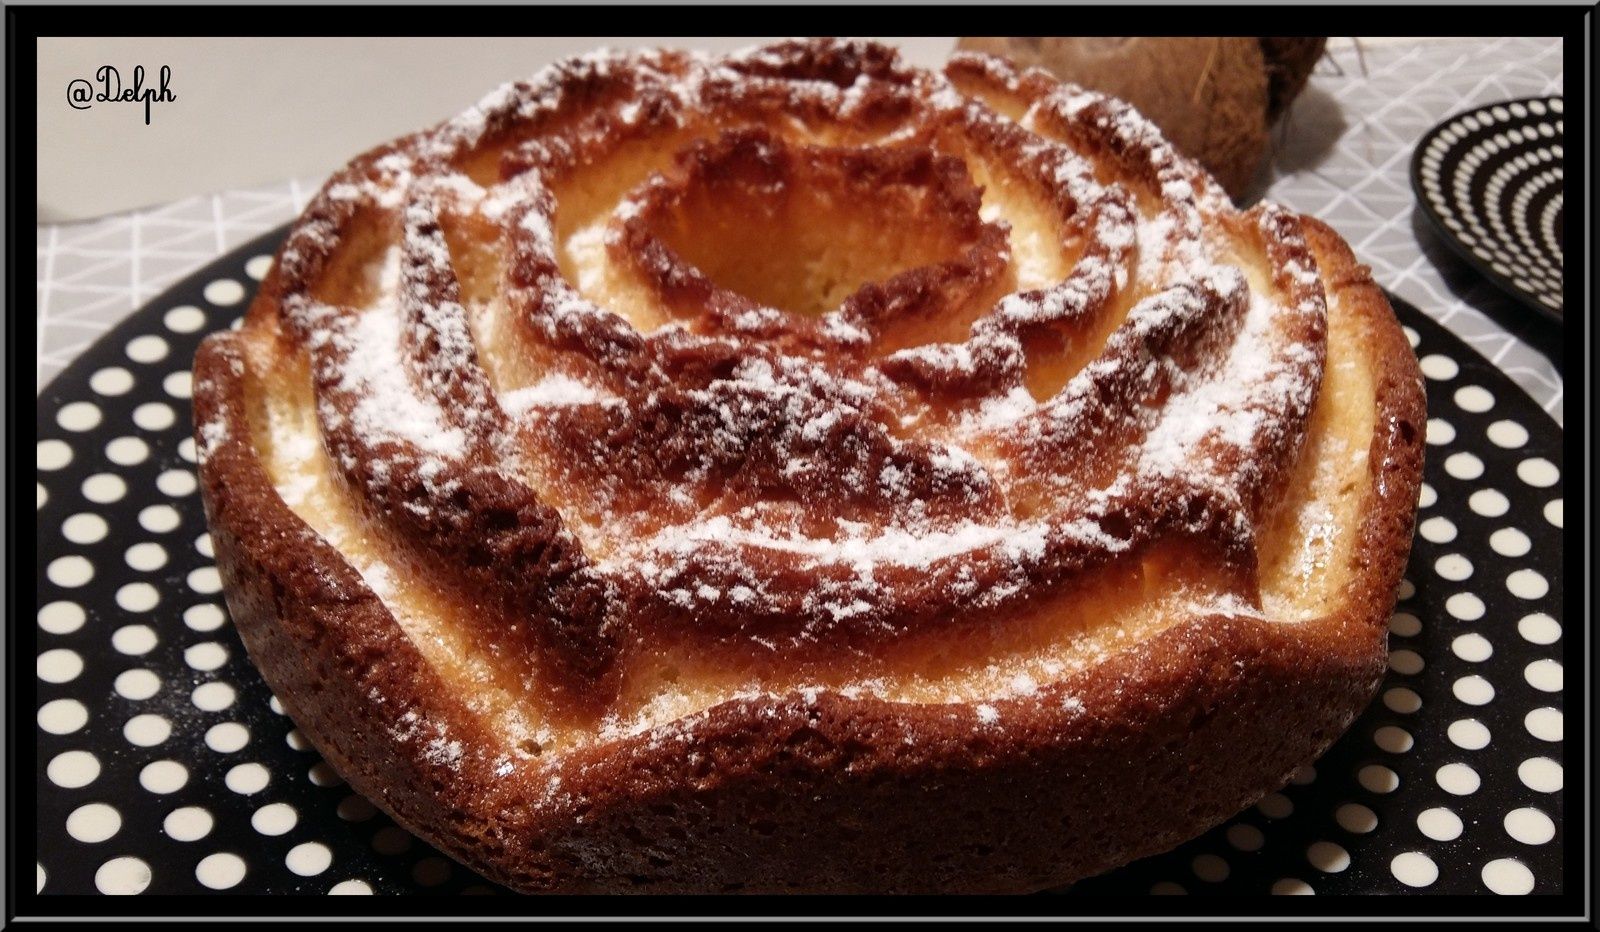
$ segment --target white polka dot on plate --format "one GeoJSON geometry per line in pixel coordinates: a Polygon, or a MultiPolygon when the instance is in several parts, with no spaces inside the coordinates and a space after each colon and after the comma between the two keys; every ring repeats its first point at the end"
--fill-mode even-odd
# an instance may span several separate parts
{"type": "Polygon", "coordinates": [[[1524,677],[1528,684],[1541,691],[1550,693],[1561,692],[1564,688],[1564,668],[1560,662],[1546,658],[1529,663],[1524,669],[1524,677]]]}
{"type": "Polygon", "coordinates": [[[66,819],[66,829],[69,835],[76,840],[88,844],[95,844],[108,840],[120,831],[122,824],[121,814],[113,807],[104,803],[91,803],[76,808],[66,819]]]}
{"type": "Polygon", "coordinates": [[[1494,859],[1483,866],[1481,877],[1484,883],[1492,892],[1502,895],[1525,895],[1531,893],[1535,886],[1535,878],[1531,870],[1519,861],[1509,858],[1494,859]]]}
{"type": "Polygon", "coordinates": [[[1434,570],[1441,577],[1447,580],[1459,582],[1472,576],[1473,568],[1471,561],[1463,555],[1458,553],[1452,553],[1441,557],[1435,561],[1434,570]]]}
{"type": "Polygon", "coordinates": [[[1466,704],[1478,706],[1487,704],[1493,700],[1495,693],[1492,685],[1482,676],[1473,675],[1457,679],[1452,686],[1453,695],[1460,701],[1466,704]]]}
{"type": "Polygon", "coordinates": [[[143,542],[130,547],[125,553],[125,561],[129,567],[137,571],[146,572],[152,572],[159,569],[166,564],[168,557],[165,549],[159,544],[152,542],[143,542]]]}
{"type": "Polygon", "coordinates": [[[111,637],[112,646],[120,653],[131,656],[139,656],[147,653],[155,647],[160,640],[153,628],[140,624],[121,626],[111,637]]]}
{"type": "Polygon", "coordinates": [[[1437,492],[1430,484],[1423,482],[1419,484],[1418,501],[1418,507],[1424,509],[1431,508],[1437,501],[1437,492]]]}
{"type": "Polygon", "coordinates": [[[213,566],[199,567],[189,573],[187,579],[188,586],[195,592],[201,594],[212,594],[221,590],[221,582],[217,568],[213,566]]]}
{"type": "Polygon", "coordinates": [[[165,717],[155,714],[142,714],[133,717],[125,723],[123,731],[125,739],[135,746],[150,747],[163,743],[170,737],[172,729],[171,723],[165,717]]]}
{"type": "Polygon", "coordinates": [[[1389,665],[1394,672],[1404,675],[1416,675],[1424,669],[1425,663],[1421,655],[1411,650],[1399,649],[1390,652],[1389,665]]]}
{"type": "Polygon", "coordinates": [[[261,281],[271,269],[273,264],[273,256],[264,254],[255,256],[248,260],[245,265],[245,272],[251,278],[257,281],[261,281]]]}
{"type": "Polygon", "coordinates": [[[82,606],[75,602],[62,600],[51,602],[40,608],[37,614],[38,626],[48,633],[59,635],[71,634],[82,627],[86,619],[86,614],[82,606]]]}
{"type": "Polygon", "coordinates": [[[1447,445],[1453,442],[1456,436],[1456,431],[1450,423],[1440,418],[1431,418],[1427,421],[1425,436],[1426,442],[1430,445],[1438,446],[1447,445]]]}
{"type": "Polygon", "coordinates": [[[246,862],[237,855],[225,852],[208,855],[197,866],[195,872],[196,879],[206,887],[219,890],[232,888],[242,881],[247,871],[246,862]]]}
{"type": "Polygon", "coordinates": [[[205,286],[203,293],[206,301],[216,306],[231,306],[240,302],[245,297],[245,289],[239,282],[229,279],[219,279],[211,282],[205,286]]]}
{"type": "Polygon", "coordinates": [[[1369,792],[1387,794],[1398,788],[1400,782],[1397,774],[1389,768],[1381,765],[1368,765],[1363,767],[1358,771],[1357,778],[1360,785],[1369,792]]]}
{"type": "Polygon", "coordinates": [[[306,842],[295,846],[289,851],[285,859],[286,866],[294,873],[301,876],[315,876],[326,870],[332,864],[332,851],[322,842],[306,842]]]}
{"type": "Polygon", "coordinates": [[[47,777],[54,785],[66,789],[77,789],[88,785],[97,779],[101,771],[101,765],[97,757],[91,752],[80,750],[71,750],[56,755],[47,766],[47,777]]]}
{"type": "Polygon", "coordinates": [[[1477,456],[1469,452],[1464,451],[1453,454],[1446,459],[1444,464],[1446,472],[1453,477],[1462,480],[1472,480],[1481,477],[1484,471],[1484,464],[1477,456]]]}
{"type": "Polygon", "coordinates": [[[1402,637],[1413,637],[1421,633],[1422,629],[1421,621],[1413,614],[1406,612],[1396,612],[1391,617],[1389,623],[1389,629],[1392,634],[1402,637]]]}
{"type": "Polygon", "coordinates": [[[206,317],[203,311],[191,305],[181,305],[166,312],[163,318],[164,325],[170,330],[179,333],[193,333],[198,331],[206,325],[206,317]]]}
{"type": "Polygon", "coordinates": [[[1364,834],[1372,832],[1378,826],[1378,819],[1376,813],[1368,807],[1357,803],[1347,803],[1340,806],[1335,812],[1335,818],[1340,827],[1349,832],[1356,834],[1364,834]]]}
{"type": "Polygon", "coordinates": [[[201,684],[195,688],[191,695],[191,703],[202,711],[215,712],[222,711],[232,706],[236,700],[236,692],[230,684],[218,681],[201,684]]]}
{"type": "Polygon", "coordinates": [[[371,895],[375,892],[367,882],[357,879],[352,879],[339,882],[329,889],[329,895],[371,895]]]}
{"type": "Polygon", "coordinates": [[[84,666],[83,658],[72,649],[58,648],[42,652],[36,659],[36,673],[39,680],[54,684],[62,684],[74,680],[82,673],[84,666]]]}
{"type": "Polygon", "coordinates": [[[1258,850],[1265,844],[1265,836],[1260,830],[1254,826],[1243,823],[1236,823],[1228,827],[1225,836],[1231,846],[1240,851],[1253,851],[1258,850]]]}
{"type": "Polygon", "coordinates": [[[1491,735],[1487,727],[1475,719],[1462,719],[1451,723],[1447,730],[1447,736],[1454,745],[1466,750],[1479,750],[1487,746],[1491,740],[1491,735]]]}
{"type": "Polygon", "coordinates": [[[1458,533],[1455,524],[1445,517],[1435,516],[1422,521],[1418,529],[1422,537],[1430,542],[1440,544],[1447,543],[1455,539],[1458,533]]]}
{"type": "Polygon", "coordinates": [[[180,442],[178,446],[178,451],[181,458],[186,461],[192,464],[197,462],[195,442],[193,436],[186,436],[180,442]]]}
{"type": "Polygon", "coordinates": [[[1436,841],[1452,841],[1461,835],[1464,825],[1459,816],[1449,808],[1435,807],[1426,810],[1418,814],[1416,821],[1418,829],[1427,837],[1436,841]]]}
{"type": "Polygon", "coordinates": [[[164,338],[154,335],[142,335],[130,340],[126,346],[126,354],[133,361],[146,364],[155,363],[165,358],[169,352],[169,346],[164,338]]]}
{"type": "Polygon", "coordinates": [[[112,473],[100,473],[88,477],[82,484],[81,491],[86,498],[95,503],[106,504],[118,501],[125,496],[127,489],[126,483],[122,477],[112,473]]]}
{"type": "Polygon", "coordinates": [[[211,671],[220,667],[227,661],[228,653],[225,647],[216,642],[206,642],[190,646],[185,650],[184,657],[186,664],[195,670],[204,671],[211,671]]]}
{"type": "Polygon", "coordinates": [[[1423,852],[1405,852],[1393,858],[1390,865],[1392,875],[1401,882],[1412,887],[1426,887],[1434,883],[1438,877],[1438,868],[1434,861],[1423,852]]]}
{"type": "Polygon", "coordinates": [[[1381,750],[1396,754],[1408,752],[1414,745],[1414,738],[1409,732],[1396,726],[1382,726],[1373,733],[1373,741],[1381,750]]]}
{"type": "Polygon", "coordinates": [[[270,772],[260,763],[244,763],[231,768],[225,776],[225,785],[232,791],[241,795],[251,795],[264,789],[270,781],[270,772]]]}
{"type": "Polygon", "coordinates": [[[292,729],[285,735],[285,742],[292,749],[298,751],[308,751],[312,750],[312,746],[309,740],[297,729],[292,729]]]}
{"type": "Polygon", "coordinates": [[[298,812],[290,804],[278,802],[266,805],[255,811],[251,818],[252,827],[260,834],[268,836],[280,836],[292,830],[299,820],[298,812]]]}
{"type": "Polygon", "coordinates": [[[185,610],[183,618],[185,623],[189,628],[198,632],[209,632],[219,628],[226,622],[226,616],[218,605],[210,603],[203,603],[192,606],[185,610]]]}
{"type": "Polygon", "coordinates": [[[1395,687],[1386,690],[1383,696],[1383,702],[1390,710],[1400,714],[1413,714],[1423,706],[1420,696],[1412,690],[1402,687],[1395,687]]]}
{"type": "Polygon", "coordinates": [[[449,878],[452,872],[452,866],[446,859],[438,857],[428,857],[420,860],[412,867],[411,875],[413,880],[424,887],[434,887],[445,883],[449,878]]]}
{"type": "Polygon", "coordinates": [[[150,431],[163,431],[172,426],[176,420],[176,414],[171,406],[162,402],[147,402],[135,408],[132,417],[134,423],[142,429],[150,431]]]}
{"type": "Polygon", "coordinates": [[[1497,530],[1491,534],[1489,542],[1492,549],[1497,553],[1501,555],[1514,558],[1526,555],[1531,549],[1531,541],[1525,533],[1516,528],[1506,527],[1497,530]]]}
{"type": "Polygon", "coordinates": [[[1515,449],[1524,446],[1528,441],[1529,435],[1526,429],[1520,424],[1514,421],[1506,420],[1499,420],[1489,425],[1486,431],[1487,438],[1497,446],[1507,449],[1515,449]]]}
{"type": "Polygon", "coordinates": [[[1305,854],[1312,866],[1325,873],[1340,873],[1350,866],[1350,855],[1343,847],[1335,843],[1326,841],[1318,841],[1309,846],[1305,854]]]}
{"type": "Polygon", "coordinates": [[[1438,381],[1443,381],[1455,378],[1459,371],[1459,367],[1455,360],[1447,356],[1436,354],[1429,354],[1418,360],[1422,371],[1427,378],[1438,381]]]}
{"type": "Polygon", "coordinates": [[[36,468],[40,470],[51,471],[59,470],[69,464],[73,457],[72,447],[63,441],[55,439],[47,439],[36,443],[36,468]]]}
{"type": "Polygon", "coordinates": [[[1543,513],[1548,523],[1558,528],[1564,527],[1564,499],[1552,499],[1544,506],[1543,513]]]}
{"type": "Polygon", "coordinates": [[[341,800],[336,809],[337,814],[341,819],[354,822],[367,821],[374,817],[377,811],[375,806],[368,800],[361,796],[352,794],[341,800]]]}
{"type": "Polygon", "coordinates": [[[1545,793],[1556,793],[1564,788],[1564,772],[1562,766],[1551,758],[1543,757],[1535,757],[1523,761],[1518,767],[1518,776],[1522,783],[1530,789],[1545,793]]]}
{"type": "Polygon", "coordinates": [[[98,394],[107,397],[118,397],[127,393],[135,383],[134,375],[126,369],[118,366],[104,368],[94,373],[89,380],[90,388],[98,394]]]}
{"type": "Polygon", "coordinates": [[[141,526],[152,533],[167,533],[178,527],[181,519],[177,510],[170,505],[159,504],[146,507],[140,511],[138,519],[141,526]]]}
{"type": "Polygon", "coordinates": [[[413,837],[403,829],[397,826],[387,826],[374,833],[372,840],[372,847],[379,854],[389,856],[401,854],[410,849],[413,843],[413,837]]]}
{"type": "Polygon", "coordinates": [[[95,876],[96,888],[104,895],[136,895],[142,893],[150,884],[153,876],[149,865],[137,857],[125,856],[111,859],[103,863],[97,870],[95,876]]]}
{"type": "Polygon", "coordinates": [[[1213,883],[1219,883],[1227,879],[1231,872],[1230,867],[1226,860],[1216,854],[1202,854],[1195,857],[1191,862],[1191,869],[1197,878],[1203,881],[1213,883]]]}
{"type": "Polygon", "coordinates": [[[1444,765],[1435,772],[1435,779],[1440,788],[1453,795],[1466,796],[1475,793],[1481,785],[1481,778],[1475,769],[1464,763],[1457,762],[1444,765]]]}
{"type": "Polygon", "coordinates": [[[197,483],[193,473],[186,470],[169,470],[162,473],[157,480],[157,487],[162,493],[172,497],[179,497],[191,494],[195,491],[197,483]]]}
{"type": "Polygon", "coordinates": [[[1454,394],[1455,404],[1464,410],[1473,413],[1484,413],[1491,409],[1495,402],[1493,395],[1487,390],[1479,386],[1473,385],[1460,388],[1454,394]]]}
{"type": "Polygon", "coordinates": [[[1296,878],[1283,878],[1274,882],[1270,889],[1272,895],[1314,895],[1315,891],[1306,881],[1296,878]]]}
{"type": "Polygon", "coordinates": [[[1548,742],[1560,742],[1564,740],[1564,716],[1561,710],[1550,707],[1542,707],[1531,711],[1524,718],[1525,729],[1532,735],[1540,740],[1548,742]]]}
{"type": "Polygon", "coordinates": [[[166,816],[162,826],[168,836],[181,842],[192,842],[205,837],[212,831],[215,821],[211,813],[205,808],[198,806],[185,806],[174,810],[166,816]]]}
{"type": "Polygon", "coordinates": [[[91,430],[98,426],[103,418],[99,407],[89,402],[73,402],[62,407],[57,414],[57,424],[65,429],[76,432],[83,432],[91,430]]]}
{"type": "Polygon", "coordinates": [[[115,598],[118,605],[126,611],[133,612],[146,612],[154,608],[160,601],[159,591],[152,584],[139,582],[126,584],[119,588],[115,598]]]}
{"type": "Polygon", "coordinates": [[[1506,580],[1507,589],[1514,595],[1525,600],[1532,600],[1541,598],[1547,594],[1549,590],[1548,581],[1536,571],[1531,569],[1523,569],[1511,573],[1506,580]]]}
{"type": "Polygon", "coordinates": [[[124,698],[135,701],[142,701],[153,697],[160,691],[162,684],[160,677],[152,671],[147,669],[126,670],[117,676],[113,684],[114,691],[124,698]]]}
{"type": "Polygon", "coordinates": [[[183,788],[188,783],[188,769],[179,761],[163,759],[152,762],[141,769],[139,778],[141,786],[149,792],[160,795],[170,794],[183,788]]]}
{"type": "Polygon", "coordinates": [[[62,534],[67,540],[79,544],[89,544],[98,542],[107,536],[109,529],[107,522],[97,514],[86,512],[71,515],[62,523],[62,534]]]}
{"type": "Polygon", "coordinates": [[[1558,468],[1548,460],[1541,457],[1536,457],[1522,460],[1517,467],[1517,475],[1525,484],[1538,488],[1546,488],[1554,485],[1560,479],[1560,473],[1558,468]]]}
{"type": "Polygon", "coordinates": [[[1468,502],[1469,506],[1474,513],[1487,517],[1501,517],[1509,511],[1509,501],[1500,491],[1493,489],[1480,489],[1470,496],[1468,502]]]}
{"type": "Polygon", "coordinates": [[[1546,844],[1555,837],[1555,826],[1553,821],[1546,813],[1531,807],[1523,807],[1505,814],[1503,826],[1507,834],[1520,843],[1534,846],[1546,844]]]}
{"type": "Polygon", "coordinates": [[[1485,638],[1475,633],[1462,634],[1453,639],[1451,646],[1452,652],[1459,658],[1465,661],[1473,663],[1483,662],[1491,657],[1493,653],[1492,644],[1485,638]]]}
{"type": "Polygon", "coordinates": [[[1450,596],[1446,601],[1446,610],[1452,617],[1465,621],[1473,621],[1482,617],[1485,612],[1485,606],[1481,599],[1473,593],[1463,592],[1450,596]]]}
{"type": "Polygon", "coordinates": [[[175,398],[188,399],[192,394],[192,374],[187,371],[181,371],[168,374],[163,380],[163,390],[169,395],[175,398]]]}
{"type": "Polygon", "coordinates": [[[60,735],[70,734],[79,730],[88,722],[88,709],[76,699],[65,698],[50,701],[40,707],[37,714],[37,723],[41,729],[51,734],[60,735]]]}
{"type": "Polygon", "coordinates": [[[331,766],[324,761],[320,761],[309,769],[308,778],[316,787],[327,787],[342,784],[344,781],[331,766]]]}
{"type": "Polygon", "coordinates": [[[248,744],[250,735],[249,729],[245,725],[235,722],[225,722],[213,726],[205,732],[205,742],[208,747],[219,753],[233,753],[242,749],[248,744]]]}
{"type": "Polygon", "coordinates": [[[129,436],[112,439],[106,446],[106,454],[108,459],[117,465],[128,466],[136,465],[145,461],[149,457],[150,448],[141,438],[129,436]]]}

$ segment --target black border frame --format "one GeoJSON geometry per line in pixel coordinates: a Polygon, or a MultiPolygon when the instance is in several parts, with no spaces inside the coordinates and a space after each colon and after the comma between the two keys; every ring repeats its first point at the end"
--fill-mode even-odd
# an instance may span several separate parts
{"type": "MultiPolygon", "coordinates": [[[[251,897],[257,902],[229,904],[193,897],[140,897],[132,900],[35,894],[19,854],[28,849],[20,839],[37,838],[28,789],[18,793],[16,775],[32,784],[37,748],[18,737],[31,729],[33,676],[25,669],[27,624],[14,620],[5,630],[6,825],[3,919],[8,925],[67,919],[180,921],[180,917],[264,921],[321,918],[337,921],[469,921],[511,917],[549,921],[648,918],[687,920],[746,919],[1095,920],[1147,919],[1336,921],[1390,917],[1398,920],[1565,921],[1590,925],[1594,812],[1588,809],[1593,739],[1588,678],[1595,665],[1588,624],[1566,624],[1566,659],[1585,670],[1584,694],[1567,703],[1567,716],[1586,745],[1569,759],[1567,878],[1573,888],[1560,895],[1527,899],[1435,896],[1306,900],[1147,897],[1137,906],[1074,898],[1070,917],[1054,911],[1048,896],[993,900],[868,897],[707,899],[644,897],[604,902],[599,897],[546,898],[533,905],[517,898],[475,899],[470,909],[408,899],[324,900],[316,905],[275,897],[251,897]]],[[[22,347],[17,316],[28,304],[18,270],[25,264],[22,198],[36,193],[36,180],[27,181],[38,151],[24,142],[36,120],[36,39],[89,27],[99,34],[228,34],[243,14],[270,12],[275,8],[5,6],[6,67],[6,186],[7,295],[12,312],[4,316],[5,347],[22,347]]],[[[1514,21],[1520,31],[1564,36],[1564,71],[1579,78],[1566,87],[1569,158],[1592,169],[1587,143],[1591,108],[1585,76],[1597,25],[1594,10],[1575,6],[1452,7],[1449,25],[1477,24],[1494,35],[1514,21]]],[[[1590,323],[1586,312],[1592,268],[1580,262],[1566,284],[1566,303],[1578,309],[1563,336],[1565,359],[1556,361],[1578,389],[1568,394],[1566,450],[1569,474],[1588,477],[1590,323]]],[[[1349,23],[1351,8],[1224,7],[1259,32],[1291,32],[1295,26],[1349,23]]],[[[1047,24],[1050,6],[916,7],[917,25],[943,25],[976,12],[988,24],[1009,15],[1047,24]]],[[[1218,7],[1139,6],[1136,18],[1169,29],[1216,30],[1218,7]]],[[[622,18],[641,33],[682,29],[684,12],[676,7],[596,7],[607,21],[622,18]]],[[[449,22],[548,25],[549,10],[450,6],[449,22]]],[[[826,13],[827,7],[716,8],[719,26],[753,25],[789,13],[826,13]]],[[[1586,487],[1577,490],[1580,545],[1565,554],[1569,579],[1585,581],[1591,515],[1586,487]]],[[[15,515],[25,489],[20,473],[22,439],[6,431],[6,512],[15,515]]],[[[13,425],[27,423],[23,370],[15,352],[8,354],[8,418],[13,425]]],[[[1566,217],[1572,256],[1586,257],[1593,216],[1577,209],[1566,217]]],[[[363,7],[340,7],[326,15],[296,17],[325,35],[342,33],[331,24],[356,22],[363,7]]],[[[1435,22],[1446,7],[1368,6],[1384,23],[1409,21],[1408,13],[1435,22]]],[[[25,588],[15,582],[16,559],[8,561],[7,596],[12,619],[26,619],[25,588]]],[[[1586,170],[1568,173],[1574,204],[1588,205],[1586,170]]],[[[875,11],[903,17],[907,7],[849,8],[850,26],[875,11]]],[[[5,526],[6,549],[15,556],[22,536],[13,520],[5,526]]],[[[1587,590],[1580,595],[1580,622],[1590,619],[1587,590]]],[[[1073,8],[1069,22],[1086,25],[1085,9],[1073,8]]],[[[1110,19],[1129,8],[1093,9],[1110,19]]],[[[418,20],[391,18],[392,26],[418,20]]]]}

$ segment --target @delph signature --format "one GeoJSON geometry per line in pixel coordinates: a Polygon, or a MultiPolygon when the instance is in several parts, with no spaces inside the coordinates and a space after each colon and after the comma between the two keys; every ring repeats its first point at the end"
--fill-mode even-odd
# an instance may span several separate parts
{"type": "Polygon", "coordinates": [[[160,68],[157,88],[144,87],[145,71],[144,66],[136,66],[133,71],[131,84],[125,86],[118,70],[109,64],[97,68],[94,82],[81,78],[72,79],[67,86],[67,101],[74,110],[86,110],[98,102],[128,102],[144,104],[144,123],[150,126],[152,103],[176,102],[176,96],[168,86],[171,75],[171,67],[164,65],[160,68]]]}

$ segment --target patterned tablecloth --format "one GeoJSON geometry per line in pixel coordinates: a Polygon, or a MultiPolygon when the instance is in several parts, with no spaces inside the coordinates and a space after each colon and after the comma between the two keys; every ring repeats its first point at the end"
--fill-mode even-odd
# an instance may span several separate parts
{"type": "MultiPolygon", "coordinates": [[[[1274,154],[1264,181],[1266,196],[1329,222],[1345,236],[1382,285],[1434,317],[1506,372],[1561,423],[1564,411],[1559,329],[1538,319],[1458,260],[1434,235],[1415,205],[1407,174],[1414,144],[1429,128],[1454,112],[1503,99],[1563,93],[1562,42],[1558,39],[1506,38],[1435,41],[1406,46],[1335,50],[1324,58],[1277,134],[1274,154]]],[[[295,217],[321,179],[298,179],[263,187],[190,198],[156,208],[79,223],[38,227],[36,390],[42,388],[94,340],[173,283],[236,246],[295,217]]]]}

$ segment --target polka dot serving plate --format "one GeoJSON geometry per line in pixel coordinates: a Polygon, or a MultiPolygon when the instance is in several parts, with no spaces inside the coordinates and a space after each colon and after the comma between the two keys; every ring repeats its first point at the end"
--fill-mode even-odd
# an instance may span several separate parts
{"type": "Polygon", "coordinates": [[[1508,101],[1457,114],[1430,130],[1415,147],[1410,176],[1419,205],[1448,244],[1479,272],[1541,315],[1560,321],[1563,314],[1564,185],[1563,180],[1564,140],[1563,97],[1547,97],[1508,101]]]}
{"type": "MultiPolygon", "coordinates": [[[[501,893],[408,834],[347,788],[294,728],[252,667],[227,615],[197,492],[189,407],[191,359],[203,333],[234,323],[283,234],[279,230],[214,263],[120,325],[47,386],[37,403],[36,807],[38,893],[501,893]]],[[[1391,626],[1391,672],[1377,699],[1330,752],[1281,790],[1196,841],[1075,886],[1070,894],[1547,893],[1564,891],[1562,432],[1536,404],[1483,359],[1415,309],[1399,304],[1399,313],[1422,361],[1429,394],[1428,457],[1413,558],[1391,626]]]]}

